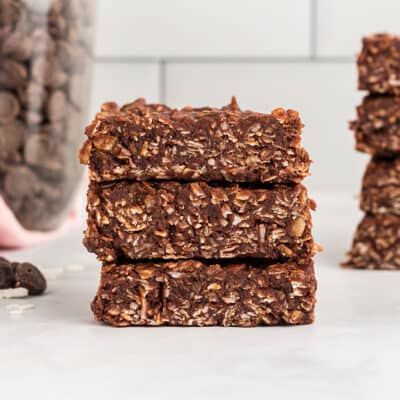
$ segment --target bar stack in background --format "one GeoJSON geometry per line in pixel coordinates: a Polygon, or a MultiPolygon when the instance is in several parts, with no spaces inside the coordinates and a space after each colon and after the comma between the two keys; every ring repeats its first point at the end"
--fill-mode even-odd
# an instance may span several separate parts
{"type": "Polygon", "coordinates": [[[88,138],[80,153],[81,162],[89,165],[90,179],[87,208],[88,220],[84,243],[103,263],[99,289],[92,303],[92,309],[97,319],[114,326],[149,325],[208,326],[212,325],[244,326],[311,323],[314,318],[316,284],[312,257],[315,251],[310,211],[316,205],[308,197],[306,188],[300,183],[308,174],[310,163],[309,155],[301,146],[302,123],[296,111],[277,109],[269,115],[240,110],[234,97],[231,104],[220,109],[186,107],[179,110],[156,104],[147,104],[142,98],[120,108],[114,103],[106,103],[86,131],[88,138]]]}
{"type": "Polygon", "coordinates": [[[387,34],[376,34],[363,39],[363,47],[358,59],[359,89],[370,91],[357,108],[357,119],[349,125],[355,131],[356,149],[372,155],[363,178],[360,205],[361,209],[366,213],[359,225],[355,234],[348,261],[345,266],[366,269],[400,269],[400,37],[387,34]]]}

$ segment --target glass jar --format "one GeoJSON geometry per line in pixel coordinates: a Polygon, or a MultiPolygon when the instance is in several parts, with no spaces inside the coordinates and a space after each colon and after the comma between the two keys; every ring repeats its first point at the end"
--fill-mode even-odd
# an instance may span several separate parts
{"type": "Polygon", "coordinates": [[[69,208],[82,174],[77,159],[77,153],[86,121],[92,56],[92,19],[95,0],[0,0],[0,201],[0,226],[4,221],[1,216],[10,211],[21,228],[30,231],[49,231],[59,227],[69,208]]]}

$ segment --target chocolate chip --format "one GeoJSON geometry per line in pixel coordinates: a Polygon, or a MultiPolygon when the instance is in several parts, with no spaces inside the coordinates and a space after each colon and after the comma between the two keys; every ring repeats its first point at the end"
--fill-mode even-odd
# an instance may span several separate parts
{"type": "Polygon", "coordinates": [[[52,121],[58,121],[62,119],[65,117],[67,102],[66,97],[63,91],[56,91],[51,94],[48,102],[48,106],[47,111],[49,120],[52,121]]]}
{"type": "Polygon", "coordinates": [[[25,262],[23,263],[11,262],[0,256],[0,289],[4,289],[20,287],[27,288],[29,295],[37,295],[41,294],[46,290],[47,284],[45,278],[38,268],[30,263],[25,262]]]}
{"type": "Polygon", "coordinates": [[[54,137],[37,133],[30,135],[25,144],[24,157],[26,162],[30,165],[54,171],[60,171],[63,167],[63,158],[61,152],[62,148],[60,143],[54,137]]]}
{"type": "Polygon", "coordinates": [[[2,91],[0,94],[0,123],[7,124],[13,121],[19,113],[20,109],[19,103],[16,97],[11,92],[2,91]]]}
{"type": "Polygon", "coordinates": [[[35,82],[36,81],[31,81],[25,86],[21,87],[17,89],[18,95],[22,106],[29,110],[37,111],[41,110],[46,103],[48,95],[46,90],[44,86],[35,82]]]}
{"type": "Polygon", "coordinates": [[[82,105],[82,92],[84,92],[84,81],[80,75],[76,75],[72,76],[69,82],[69,98],[71,102],[75,107],[79,109],[82,105]]]}
{"type": "Polygon", "coordinates": [[[40,186],[38,180],[37,176],[27,167],[23,166],[19,166],[9,170],[5,177],[4,182],[4,187],[6,196],[10,199],[22,199],[26,197],[32,196],[40,186]]]}
{"type": "Polygon", "coordinates": [[[6,59],[1,61],[0,66],[0,86],[7,88],[14,89],[22,85],[26,82],[28,76],[26,67],[21,63],[10,59],[6,59]]]}
{"type": "Polygon", "coordinates": [[[28,290],[29,295],[40,295],[45,291],[47,286],[45,278],[38,268],[30,263],[25,262],[16,265],[15,270],[15,287],[22,287],[28,290]]]}
{"type": "Polygon", "coordinates": [[[18,23],[19,19],[21,18],[23,6],[22,2],[20,2],[13,0],[3,0],[1,4],[0,23],[1,26],[7,25],[14,26],[18,23]]]}
{"type": "Polygon", "coordinates": [[[5,259],[1,257],[0,258],[0,289],[5,289],[10,288],[14,286],[14,272],[12,267],[10,263],[5,259]]]}
{"type": "Polygon", "coordinates": [[[38,28],[33,31],[32,36],[33,41],[35,45],[33,51],[35,55],[39,55],[43,57],[48,59],[54,55],[55,49],[55,44],[52,38],[44,28],[38,28]]]}
{"type": "Polygon", "coordinates": [[[68,82],[68,78],[69,78],[67,74],[61,67],[58,63],[54,63],[54,65],[51,71],[48,81],[48,85],[52,88],[58,88],[62,86],[67,82],[68,82]]]}
{"type": "Polygon", "coordinates": [[[5,39],[1,49],[2,53],[18,61],[23,61],[29,59],[32,53],[32,49],[33,47],[31,38],[19,32],[14,32],[5,39]]]}
{"type": "Polygon", "coordinates": [[[32,77],[36,83],[43,85],[47,84],[48,80],[49,82],[49,77],[51,73],[51,65],[49,61],[46,57],[36,57],[32,62],[31,69],[31,73],[32,77]]]}

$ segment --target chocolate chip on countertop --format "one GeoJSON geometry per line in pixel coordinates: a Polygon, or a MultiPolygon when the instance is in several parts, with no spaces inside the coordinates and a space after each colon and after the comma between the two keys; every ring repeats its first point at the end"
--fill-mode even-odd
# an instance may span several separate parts
{"type": "Polygon", "coordinates": [[[25,127],[23,123],[19,121],[14,121],[10,124],[6,125],[0,125],[0,160],[8,161],[12,162],[16,162],[20,160],[20,155],[18,151],[23,142],[24,138],[25,131],[25,127]]]}
{"type": "Polygon", "coordinates": [[[30,295],[40,295],[45,291],[47,286],[45,278],[38,268],[30,263],[25,262],[15,265],[15,287],[22,287],[27,289],[30,295]]]}
{"type": "Polygon", "coordinates": [[[5,289],[10,288],[14,286],[15,279],[14,278],[14,272],[13,268],[10,263],[5,259],[1,257],[0,258],[0,289],[5,289]]]}
{"type": "Polygon", "coordinates": [[[27,289],[30,295],[40,295],[46,290],[47,284],[45,278],[38,268],[30,263],[25,262],[21,263],[15,262],[11,262],[0,256],[0,289],[6,289],[22,287],[27,289]]]}

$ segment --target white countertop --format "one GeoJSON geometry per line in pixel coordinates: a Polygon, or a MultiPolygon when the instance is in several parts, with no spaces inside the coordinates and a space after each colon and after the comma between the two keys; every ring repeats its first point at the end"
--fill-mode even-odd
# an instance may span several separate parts
{"type": "Polygon", "coordinates": [[[88,306],[95,292],[99,277],[98,263],[81,246],[81,228],[65,237],[41,247],[4,254],[16,260],[29,260],[46,268],[57,268],[79,263],[85,267],[83,271],[67,271],[49,283],[49,291],[45,296],[15,300],[0,300],[0,399],[123,399],[242,399],[246,398],[293,399],[399,399],[400,321],[400,272],[343,270],[339,266],[359,218],[356,201],[349,196],[316,196],[319,206],[314,221],[316,238],[326,250],[315,259],[319,284],[316,322],[311,326],[243,329],[237,328],[111,328],[94,322],[88,306]],[[19,315],[9,315],[5,307],[11,303],[33,303],[36,307],[19,315]]]}

